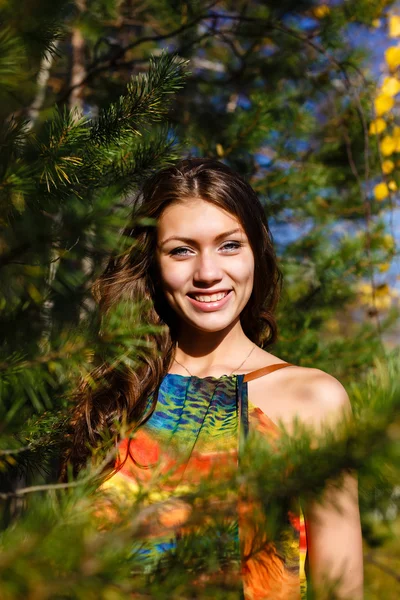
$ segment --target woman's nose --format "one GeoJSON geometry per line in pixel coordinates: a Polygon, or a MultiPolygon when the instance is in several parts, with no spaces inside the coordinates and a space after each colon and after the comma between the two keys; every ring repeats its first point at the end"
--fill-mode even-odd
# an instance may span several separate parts
{"type": "Polygon", "coordinates": [[[212,282],[217,281],[222,279],[222,271],[217,259],[213,256],[208,253],[200,253],[196,261],[196,264],[193,276],[194,281],[205,282],[209,283],[212,282]]]}

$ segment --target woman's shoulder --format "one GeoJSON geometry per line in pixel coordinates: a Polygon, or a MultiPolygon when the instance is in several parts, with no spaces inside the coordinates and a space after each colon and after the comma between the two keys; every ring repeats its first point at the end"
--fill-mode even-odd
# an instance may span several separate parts
{"type": "Polygon", "coordinates": [[[292,387],[294,395],[302,408],[305,399],[312,410],[302,413],[299,410],[299,417],[307,424],[319,429],[323,426],[334,425],[341,421],[345,415],[351,415],[351,406],[349,397],[346,390],[340,381],[330,374],[318,368],[304,367],[299,367],[296,369],[297,377],[293,377],[292,387]]]}
{"type": "Polygon", "coordinates": [[[266,365],[290,363],[288,367],[277,370],[253,381],[253,393],[252,403],[257,405],[265,413],[275,412],[275,423],[277,416],[286,424],[296,417],[305,424],[318,429],[329,424],[333,426],[345,416],[351,415],[351,405],[347,392],[339,380],[330,374],[318,368],[300,366],[265,352],[266,365]],[[262,409],[265,404],[269,405],[269,412],[262,409]],[[280,412],[278,407],[282,407],[282,415],[280,412]]]}

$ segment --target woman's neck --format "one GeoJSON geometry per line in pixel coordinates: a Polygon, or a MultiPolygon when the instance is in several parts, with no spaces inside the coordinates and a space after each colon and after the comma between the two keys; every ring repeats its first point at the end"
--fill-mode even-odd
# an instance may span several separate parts
{"type": "Polygon", "coordinates": [[[210,374],[216,370],[231,371],[237,367],[254,345],[252,341],[245,335],[239,321],[235,326],[229,329],[229,331],[207,332],[195,330],[195,331],[182,328],[182,332],[177,341],[175,356],[178,362],[186,368],[191,373],[203,373],[210,374]]]}

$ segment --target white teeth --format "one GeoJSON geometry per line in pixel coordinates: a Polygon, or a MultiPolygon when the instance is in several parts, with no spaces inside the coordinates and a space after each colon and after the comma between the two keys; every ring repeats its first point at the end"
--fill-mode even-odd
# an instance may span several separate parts
{"type": "Polygon", "coordinates": [[[197,301],[204,302],[214,302],[223,298],[229,293],[227,292],[221,292],[223,293],[214,294],[210,296],[205,296],[193,295],[193,296],[197,301]]]}

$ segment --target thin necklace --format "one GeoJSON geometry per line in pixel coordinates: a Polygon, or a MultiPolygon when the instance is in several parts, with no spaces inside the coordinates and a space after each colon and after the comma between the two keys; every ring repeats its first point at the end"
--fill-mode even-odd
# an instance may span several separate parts
{"type": "MultiPolygon", "coordinates": [[[[240,365],[231,372],[228,376],[229,377],[230,376],[236,371],[240,369],[250,356],[254,349],[255,349],[256,346],[255,343],[249,353],[240,365]]],[[[193,376],[193,374],[182,364],[175,358],[174,357],[174,361],[186,370],[190,376],[193,376]]]]}

